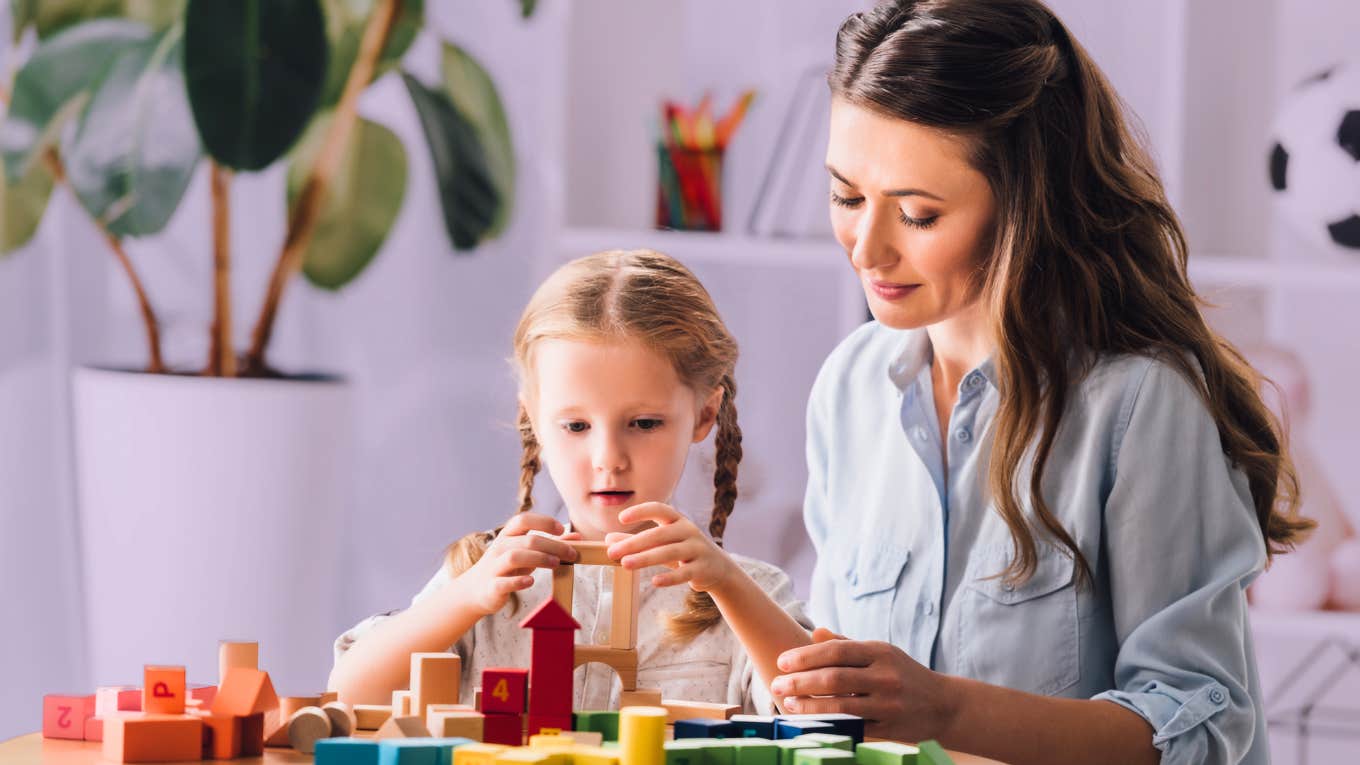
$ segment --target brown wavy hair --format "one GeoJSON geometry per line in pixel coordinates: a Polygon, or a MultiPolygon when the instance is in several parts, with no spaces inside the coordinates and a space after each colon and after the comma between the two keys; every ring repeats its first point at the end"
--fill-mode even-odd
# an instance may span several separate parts
{"type": "MultiPolygon", "coordinates": [[[[533,352],[538,340],[551,339],[603,341],[637,341],[668,358],[683,382],[703,397],[720,386],[724,394],[716,417],[714,501],[708,532],[719,546],[737,497],[737,473],[742,454],[742,434],[737,420],[735,371],[738,349],[708,292],[690,270],[669,256],[650,250],[615,250],[586,256],[562,266],[539,287],[524,310],[514,336],[514,361],[523,398],[533,400],[533,352]]],[[[668,616],[668,636],[680,640],[693,638],[721,620],[720,612],[708,594],[690,590],[682,612],[668,616]]],[[[539,449],[527,410],[521,405],[517,424],[522,444],[518,512],[527,512],[533,507],[532,488],[540,468],[539,449]]],[[[478,562],[499,530],[471,534],[450,545],[445,562],[455,576],[478,562]]]]}
{"type": "Polygon", "coordinates": [[[1092,567],[1042,498],[1041,480],[1073,388],[1103,355],[1144,353],[1172,364],[1195,386],[1214,420],[1226,455],[1247,477],[1268,557],[1292,549],[1314,523],[1298,516],[1298,478],[1287,452],[1284,430],[1258,394],[1262,379],[1231,344],[1208,327],[1187,274],[1187,240],[1131,114],[1088,54],[1047,7],[1037,0],[890,0],[846,19],[837,34],[835,63],[827,78],[834,97],[894,118],[942,130],[967,141],[970,163],[988,180],[998,211],[990,255],[976,276],[975,287],[987,307],[996,348],[995,362],[1000,392],[987,486],[1012,536],[1013,556],[1003,575],[1011,584],[1028,580],[1037,566],[1036,533],[1058,541],[1079,564],[1079,577],[1089,583],[1092,567]],[[1033,516],[1027,517],[1017,496],[1026,480],[1033,516]],[[1033,471],[1021,477],[1022,457],[1033,447],[1033,471]]]}

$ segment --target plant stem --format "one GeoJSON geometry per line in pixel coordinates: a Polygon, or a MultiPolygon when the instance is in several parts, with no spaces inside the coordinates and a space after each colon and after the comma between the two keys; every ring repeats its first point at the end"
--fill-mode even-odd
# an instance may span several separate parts
{"type": "Polygon", "coordinates": [[[246,373],[263,374],[267,371],[265,355],[282,295],[288,282],[301,268],[303,256],[312,238],[326,193],[338,169],[352,129],[357,119],[357,100],[370,81],[400,8],[401,0],[382,0],[366,22],[356,61],[350,71],[322,146],[290,213],[288,228],[283,248],[270,279],[259,317],[252,333],[251,344],[245,358],[246,373]]]}
{"type": "Polygon", "coordinates": [[[229,192],[232,175],[230,170],[210,160],[214,255],[214,319],[211,335],[211,348],[207,374],[217,376],[234,377],[238,374],[232,336],[231,298],[230,287],[230,203],[229,192]]]}

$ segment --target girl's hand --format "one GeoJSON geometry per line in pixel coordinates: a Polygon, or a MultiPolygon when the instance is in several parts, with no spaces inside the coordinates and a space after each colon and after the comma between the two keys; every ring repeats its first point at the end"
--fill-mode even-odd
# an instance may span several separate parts
{"type": "Polygon", "coordinates": [[[555,568],[562,561],[571,562],[577,558],[576,551],[561,540],[581,537],[575,533],[564,535],[559,538],[528,533],[537,531],[552,535],[562,535],[565,527],[554,519],[536,513],[518,513],[510,519],[479,561],[457,578],[468,588],[476,608],[486,615],[496,613],[504,607],[511,593],[529,588],[533,583],[532,571],[536,568],[555,568]]]}
{"type": "Polygon", "coordinates": [[[711,540],[698,526],[672,507],[658,502],[647,502],[627,508],[619,514],[619,522],[625,524],[653,521],[657,526],[635,534],[611,533],[606,536],[607,554],[628,570],[658,565],[667,565],[673,570],[652,577],[653,586],[661,587],[688,583],[692,589],[703,592],[719,589],[732,579],[733,572],[740,571],[734,561],[711,540]]]}
{"type": "Polygon", "coordinates": [[[936,732],[945,728],[953,711],[953,696],[947,677],[926,668],[891,643],[872,641],[854,641],[841,638],[822,628],[814,632],[815,644],[783,652],[777,660],[777,668],[784,673],[771,683],[771,692],[789,713],[848,713],[866,718],[866,735],[896,740],[915,741],[934,737],[936,732]]]}

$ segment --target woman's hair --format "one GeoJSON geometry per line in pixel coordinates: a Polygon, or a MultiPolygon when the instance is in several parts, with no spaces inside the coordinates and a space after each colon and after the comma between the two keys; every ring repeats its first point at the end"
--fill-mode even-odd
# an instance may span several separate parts
{"type": "Polygon", "coordinates": [[[845,20],[837,35],[835,64],[827,79],[834,98],[886,115],[962,137],[970,147],[969,162],[987,179],[998,208],[990,253],[976,275],[975,286],[988,311],[995,342],[1000,395],[987,486],[1012,535],[1013,558],[1003,573],[1012,584],[1030,578],[1037,565],[1036,531],[1059,541],[1080,565],[1079,576],[1091,580],[1090,563],[1044,501],[1040,484],[1073,387],[1102,355],[1131,353],[1155,356],[1173,365],[1197,388],[1215,422],[1226,456],[1247,475],[1268,556],[1291,549],[1314,524],[1298,516],[1298,480],[1286,448],[1284,429],[1261,401],[1258,376],[1236,349],[1207,326],[1187,274],[1187,240],[1138,131],[1126,119],[1127,109],[1085,50],[1040,0],[891,0],[845,20]],[[1017,494],[1027,487],[1033,514],[1028,519],[1017,494]],[[1022,460],[1033,447],[1033,470],[1022,477],[1022,460]]]}
{"type": "MultiPolygon", "coordinates": [[[[586,256],[562,266],[539,287],[524,310],[514,336],[514,361],[522,395],[527,400],[534,399],[534,350],[541,339],[560,339],[595,342],[638,342],[668,359],[684,384],[704,398],[719,387],[724,392],[716,418],[714,500],[708,532],[719,546],[737,496],[737,469],[742,456],[742,434],[736,416],[734,371],[738,353],[736,342],[724,324],[711,297],[693,273],[673,258],[651,250],[616,250],[586,256]]],[[[669,615],[669,635],[680,640],[695,636],[722,619],[708,593],[689,592],[683,613],[669,615]]],[[[527,412],[522,404],[517,417],[522,449],[518,512],[531,510],[533,482],[540,469],[539,447],[527,412]]],[[[455,575],[473,565],[484,553],[498,530],[467,535],[448,549],[447,564],[455,575]]]]}

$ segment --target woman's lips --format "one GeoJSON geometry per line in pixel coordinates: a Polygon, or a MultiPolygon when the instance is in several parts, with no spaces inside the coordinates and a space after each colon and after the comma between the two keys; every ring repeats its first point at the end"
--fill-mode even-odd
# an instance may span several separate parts
{"type": "Polygon", "coordinates": [[[596,502],[607,506],[624,504],[633,496],[634,492],[621,490],[611,490],[607,491],[601,491],[591,492],[591,498],[596,502]]]}
{"type": "Polygon", "coordinates": [[[875,294],[881,298],[890,301],[903,299],[921,285],[913,284],[898,284],[871,280],[870,285],[875,294]]]}

